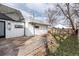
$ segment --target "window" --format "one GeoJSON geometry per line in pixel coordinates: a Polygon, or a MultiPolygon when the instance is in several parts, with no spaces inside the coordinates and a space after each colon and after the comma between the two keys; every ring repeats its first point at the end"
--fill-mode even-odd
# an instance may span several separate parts
{"type": "Polygon", "coordinates": [[[15,25],[15,28],[23,28],[23,25],[15,25]]]}
{"type": "Polygon", "coordinates": [[[34,26],[34,28],[39,28],[39,26],[34,26]]]}

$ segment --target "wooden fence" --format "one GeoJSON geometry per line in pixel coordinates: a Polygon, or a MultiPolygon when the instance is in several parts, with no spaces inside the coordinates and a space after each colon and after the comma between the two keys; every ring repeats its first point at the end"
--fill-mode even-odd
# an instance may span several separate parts
{"type": "Polygon", "coordinates": [[[56,33],[63,34],[70,34],[74,31],[73,30],[69,28],[65,29],[54,28],[50,28],[48,32],[52,33],[52,34],[56,33]]]}

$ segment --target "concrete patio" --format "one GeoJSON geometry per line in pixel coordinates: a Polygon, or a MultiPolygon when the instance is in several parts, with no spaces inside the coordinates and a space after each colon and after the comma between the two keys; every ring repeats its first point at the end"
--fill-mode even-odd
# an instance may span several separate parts
{"type": "Polygon", "coordinates": [[[4,38],[0,38],[0,56],[3,55],[1,56],[10,55],[17,55],[18,49],[17,51],[17,47],[22,46],[24,42],[31,38],[32,37],[17,37],[15,38],[10,38],[6,39],[4,38]]]}

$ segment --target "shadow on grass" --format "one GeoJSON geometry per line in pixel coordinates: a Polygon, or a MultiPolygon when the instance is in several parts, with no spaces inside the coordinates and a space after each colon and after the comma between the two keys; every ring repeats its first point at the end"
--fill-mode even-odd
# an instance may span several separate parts
{"type": "MultiPolygon", "coordinates": [[[[78,42],[77,35],[74,35],[68,36],[65,38],[63,38],[67,35],[62,35],[64,36],[57,34],[53,34],[55,35],[52,35],[56,40],[59,45],[59,46],[55,52],[53,52],[49,50],[49,51],[48,55],[51,56],[78,56],[79,54],[79,46],[78,42]]],[[[49,49],[53,50],[50,48],[49,48],[49,49]]]]}

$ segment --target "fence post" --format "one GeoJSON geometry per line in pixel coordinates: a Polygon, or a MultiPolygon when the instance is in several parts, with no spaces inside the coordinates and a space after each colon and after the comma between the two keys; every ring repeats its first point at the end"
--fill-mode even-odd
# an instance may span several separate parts
{"type": "Polygon", "coordinates": [[[79,44],[79,23],[77,21],[76,28],[78,30],[77,33],[78,31],[77,35],[78,42],[79,44]]]}
{"type": "Polygon", "coordinates": [[[78,37],[77,36],[78,39],[78,44],[79,42],[79,27],[78,30],[78,35],[77,33],[78,37]]]}

